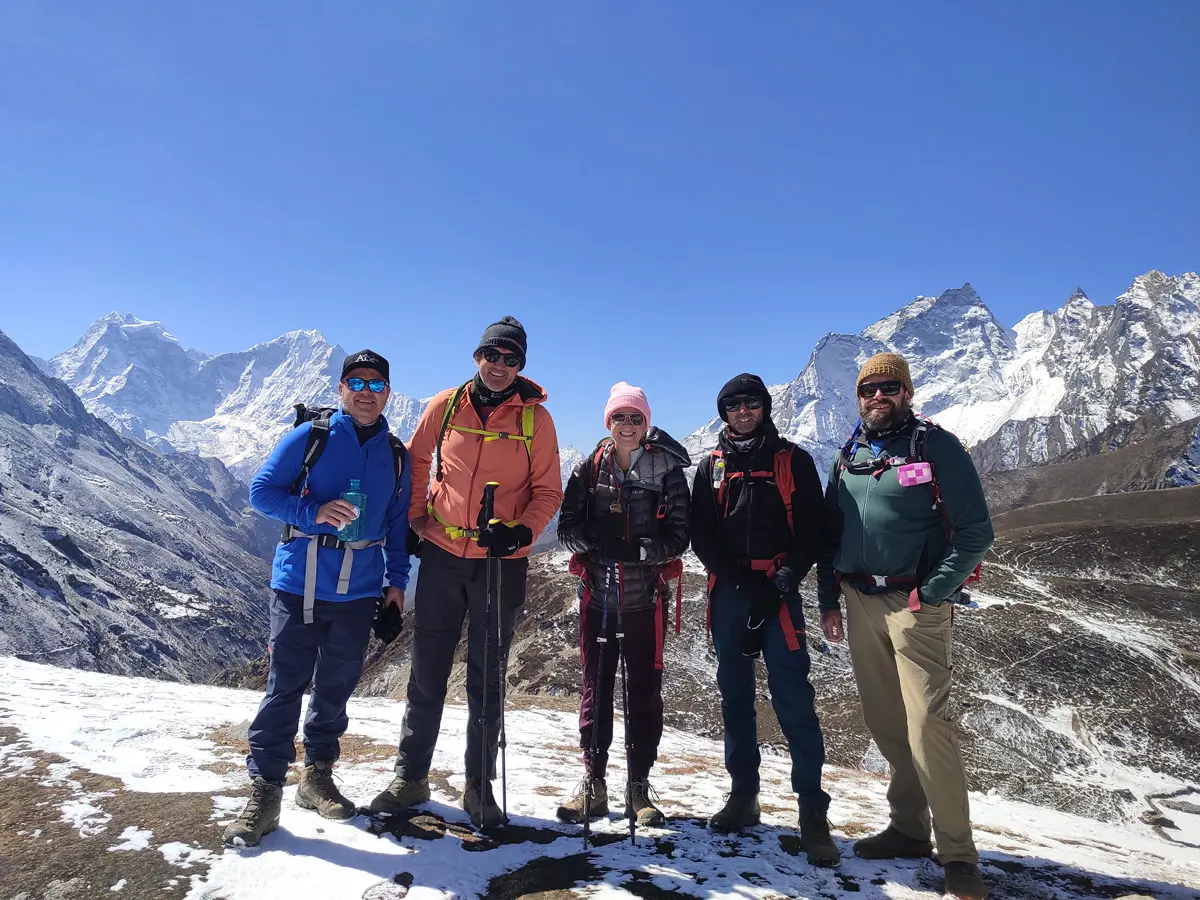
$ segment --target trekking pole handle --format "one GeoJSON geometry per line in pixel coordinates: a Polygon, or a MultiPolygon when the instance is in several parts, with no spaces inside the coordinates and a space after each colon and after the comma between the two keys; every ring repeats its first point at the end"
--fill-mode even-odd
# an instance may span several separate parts
{"type": "Polygon", "coordinates": [[[495,492],[499,486],[499,482],[488,482],[484,487],[481,501],[482,511],[482,519],[490,525],[496,524],[497,520],[495,514],[495,492]]]}

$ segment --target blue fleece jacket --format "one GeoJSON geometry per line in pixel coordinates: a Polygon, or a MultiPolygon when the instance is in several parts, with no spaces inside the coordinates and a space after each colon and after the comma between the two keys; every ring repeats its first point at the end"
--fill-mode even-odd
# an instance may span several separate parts
{"type": "MultiPolygon", "coordinates": [[[[352,418],[340,409],[330,417],[329,441],[308,477],[309,492],[303,498],[289,491],[300,472],[311,423],[304,423],[286,434],[257,472],[250,485],[250,502],[257,511],[310,534],[336,534],[336,527],[314,523],[319,506],[348,490],[350,479],[357,479],[366,498],[363,540],[385,539],[385,546],[355,551],[348,593],[338,594],[336,589],[344,551],[323,547],[318,550],[316,599],[336,602],[381,595],[386,571],[388,585],[405,589],[411,572],[406,543],[412,476],[406,464],[398,495],[395,489],[394,457],[390,446],[386,419],[377,433],[360,447],[352,418]]],[[[303,594],[308,540],[298,539],[276,546],[271,585],[274,590],[303,594]]]]}

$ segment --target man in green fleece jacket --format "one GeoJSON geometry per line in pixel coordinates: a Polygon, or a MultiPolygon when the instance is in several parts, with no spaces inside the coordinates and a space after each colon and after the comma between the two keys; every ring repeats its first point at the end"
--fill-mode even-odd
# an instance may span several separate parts
{"type": "Polygon", "coordinates": [[[952,628],[954,599],[993,542],[993,529],[978,474],[963,445],[952,435],[912,415],[913,385],[906,360],[887,352],[870,358],[858,373],[857,390],[861,424],[833,464],[826,491],[832,535],[818,566],[818,593],[825,636],[836,643],[844,637],[839,593],[846,597],[850,653],[865,722],[893,774],[888,793],[892,821],[884,832],[858,841],[853,849],[862,858],[926,857],[932,855],[931,822],[946,880],[946,893],[962,900],[981,900],[986,897],[971,829],[965,772],[948,709],[952,670],[952,628]]]}

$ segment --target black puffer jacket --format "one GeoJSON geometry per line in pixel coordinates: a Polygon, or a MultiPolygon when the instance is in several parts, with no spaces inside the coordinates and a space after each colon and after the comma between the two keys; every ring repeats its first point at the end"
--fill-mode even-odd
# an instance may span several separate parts
{"type": "Polygon", "coordinates": [[[727,428],[722,431],[718,442],[726,465],[727,516],[723,518],[717,506],[711,455],[699,460],[692,495],[692,547],[710,573],[735,585],[744,582],[750,574],[749,559],[771,559],[782,553],[787,555],[782,568],[795,591],[816,560],[824,542],[826,513],[821,486],[811,455],[781,437],[768,418],[755,445],[748,450],[739,449],[729,438],[727,428]],[[792,445],[791,467],[793,482],[792,506],[795,537],[790,532],[783,497],[772,479],[727,479],[732,472],[772,471],[776,451],[792,445]]]}
{"type": "Polygon", "coordinates": [[[594,452],[577,465],[566,486],[558,527],[559,539],[566,548],[585,557],[587,581],[593,607],[598,608],[606,601],[615,608],[619,598],[625,610],[651,609],[657,600],[657,566],[682,556],[688,545],[690,495],[683,469],[691,464],[687,451],[662,430],[652,427],[622,484],[614,470],[612,440],[603,439],[594,452]],[[603,558],[596,535],[607,526],[621,529],[628,543],[645,549],[645,560],[639,563],[616,562],[603,558]],[[619,514],[619,522],[601,522],[602,518],[619,514]],[[599,468],[593,467],[599,453],[599,468]]]}

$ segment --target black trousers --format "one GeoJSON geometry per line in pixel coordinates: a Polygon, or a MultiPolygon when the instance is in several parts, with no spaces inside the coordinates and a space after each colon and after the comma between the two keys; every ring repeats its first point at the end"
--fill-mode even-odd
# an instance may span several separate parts
{"type": "Polygon", "coordinates": [[[415,625],[410,677],[395,771],[410,779],[427,778],[440,728],[448,681],[465,619],[469,620],[467,635],[467,670],[468,722],[465,761],[467,780],[478,780],[486,751],[488,781],[494,778],[498,743],[502,678],[506,678],[507,656],[516,622],[525,602],[528,559],[501,559],[501,596],[498,600],[501,636],[497,647],[495,608],[489,634],[485,616],[486,592],[486,559],[462,559],[430,543],[423,543],[414,610],[415,625]],[[479,723],[487,681],[487,720],[486,736],[479,723]],[[487,659],[483,659],[486,636],[488,648],[487,659]]]}

